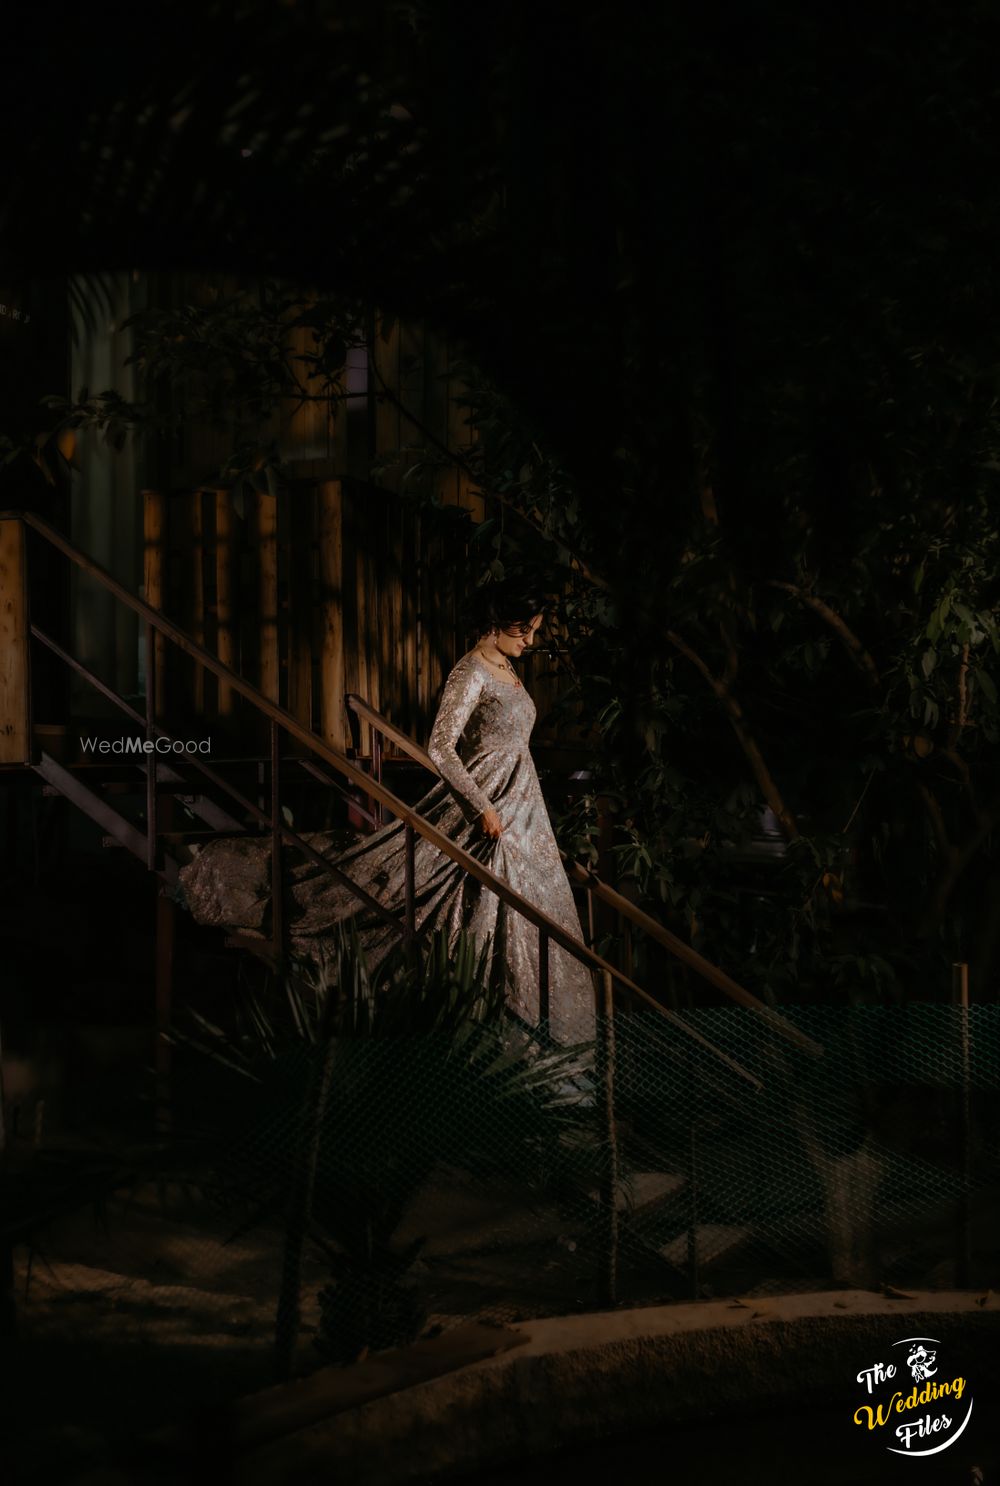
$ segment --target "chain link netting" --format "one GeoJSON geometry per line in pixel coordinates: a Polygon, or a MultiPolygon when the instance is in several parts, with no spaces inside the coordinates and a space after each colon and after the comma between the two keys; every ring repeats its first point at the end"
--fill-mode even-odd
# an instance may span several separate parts
{"type": "Polygon", "coordinates": [[[600,1021],[596,1048],[573,1059],[537,1041],[521,1048],[490,1027],[469,1028],[460,1038],[338,1038],[275,1057],[238,1126],[219,1145],[211,1191],[230,1210],[279,1216],[273,1297],[279,1326],[296,1328],[288,1255],[309,1250],[325,1267],[313,1337],[322,1354],[341,1361],[477,1315],[506,1320],[619,1304],[857,1285],[961,1283],[963,1251],[988,1221],[1000,1167],[1000,1009],[915,1005],[901,1008],[785,1008],[783,1018],[823,1050],[815,1055],[754,1011],[736,1007],[687,1011],[682,1026],[647,1010],[600,1021]]]}
{"type": "MultiPolygon", "coordinates": [[[[214,1319],[201,1320],[206,1344],[242,1345],[301,1359],[344,1362],[479,1317],[507,1322],[590,1309],[725,1296],[749,1298],[838,1286],[931,1288],[997,1283],[1000,1179],[1000,1008],[914,1004],[900,1007],[781,1008],[780,1020],[737,1006],[687,1010],[677,1022],[646,1009],[599,1020],[596,1045],[573,1052],[546,1043],[543,1029],[511,1036],[509,1023],[470,1022],[441,1036],[344,1035],[264,1049],[253,1072],[205,1065],[190,1114],[203,1116],[196,1175],[111,1216],[106,1260],[78,1233],[80,1261],[106,1276],[131,1252],[130,1296],[164,1290],[173,1316],[211,1294],[214,1319]],[[131,1251],[120,1233],[142,1219],[131,1251]]],[[[52,1255],[66,1285],[74,1253],[65,1241],[52,1255]]]]}

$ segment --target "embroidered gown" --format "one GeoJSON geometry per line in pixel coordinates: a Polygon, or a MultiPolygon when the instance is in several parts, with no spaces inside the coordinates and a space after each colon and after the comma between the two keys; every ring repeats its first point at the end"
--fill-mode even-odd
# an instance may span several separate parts
{"type": "MultiPolygon", "coordinates": [[[[537,710],[526,688],[499,679],[487,663],[469,651],[448,675],[427,750],[442,777],[415,805],[413,809],[484,864],[582,943],[580,920],[551,825],[528,744],[537,710]],[[486,836],[475,822],[488,807],[498,812],[504,829],[498,840],[486,836]]],[[[414,856],[415,917],[418,932],[445,926],[451,943],[462,928],[492,941],[491,974],[500,979],[508,1006],[530,1024],[538,1023],[538,929],[417,833],[414,856]]],[[[268,840],[235,837],[209,843],[180,873],[183,899],[200,923],[258,929],[263,921],[270,894],[270,845],[268,840]]],[[[398,938],[393,929],[327,874],[289,849],[288,893],[289,936],[294,953],[313,962],[334,922],[354,916],[369,965],[375,968],[398,938]]],[[[395,819],[345,850],[333,850],[333,833],[303,834],[306,839],[387,908],[401,909],[405,891],[404,822],[395,819]]],[[[549,941],[549,1031],[556,1041],[567,1044],[592,1040],[595,1034],[594,985],[589,968],[549,941]]]]}

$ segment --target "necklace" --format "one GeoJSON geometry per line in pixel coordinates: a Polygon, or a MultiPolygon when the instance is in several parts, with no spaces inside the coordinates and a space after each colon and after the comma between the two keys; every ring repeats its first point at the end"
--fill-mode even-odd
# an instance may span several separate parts
{"type": "Polygon", "coordinates": [[[508,659],[504,658],[503,663],[491,660],[477,645],[476,650],[488,665],[492,665],[500,670],[506,670],[513,679],[514,685],[520,686],[521,682],[508,659]]]}

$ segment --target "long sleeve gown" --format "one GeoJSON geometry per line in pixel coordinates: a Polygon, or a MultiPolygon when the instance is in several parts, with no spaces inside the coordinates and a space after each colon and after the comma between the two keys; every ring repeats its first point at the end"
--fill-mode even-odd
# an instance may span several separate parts
{"type": "MultiPolygon", "coordinates": [[[[581,925],[528,746],[537,711],[526,688],[502,680],[472,651],[459,659],[447,679],[427,750],[442,778],[412,807],[582,943],[581,925]],[[475,822],[488,807],[498,812],[504,829],[499,839],[487,837],[475,822]]],[[[415,913],[417,932],[445,926],[451,943],[462,928],[491,943],[491,974],[501,980],[507,1005],[530,1025],[539,1021],[538,929],[418,833],[415,842],[415,913]]],[[[270,894],[270,849],[268,840],[236,837],[209,843],[180,873],[183,898],[199,922],[249,928],[262,925],[270,894]]],[[[294,953],[314,962],[334,923],[354,916],[369,966],[375,968],[399,937],[380,917],[315,864],[304,862],[288,871],[289,935],[294,953]]],[[[316,835],[307,839],[353,881],[389,908],[401,910],[405,891],[405,841],[403,821],[394,820],[344,850],[333,850],[316,835]]],[[[594,987],[591,971],[557,944],[549,942],[550,1035],[564,1045],[592,1040],[595,1034],[594,987]]],[[[289,861],[303,859],[290,848],[289,861]]]]}

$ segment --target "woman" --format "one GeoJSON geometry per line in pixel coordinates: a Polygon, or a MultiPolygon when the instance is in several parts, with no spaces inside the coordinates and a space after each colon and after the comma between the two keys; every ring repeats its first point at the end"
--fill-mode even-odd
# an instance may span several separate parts
{"type": "MultiPolygon", "coordinates": [[[[442,777],[412,808],[582,943],[579,919],[528,747],[537,711],[513,664],[532,643],[543,619],[544,600],[492,583],[478,593],[477,643],[450,670],[427,749],[442,777]]],[[[537,1024],[539,1008],[538,929],[418,833],[414,853],[415,918],[418,934],[444,926],[452,943],[461,929],[491,940],[490,972],[511,1010],[527,1023],[537,1024]]],[[[262,921],[268,898],[269,849],[258,837],[212,842],[180,874],[184,897],[199,922],[256,928],[262,921]]],[[[354,916],[369,966],[375,968],[399,938],[390,926],[314,864],[291,869],[289,891],[289,934],[295,953],[315,961],[334,922],[354,916]]],[[[405,892],[405,841],[403,821],[394,820],[345,851],[324,853],[353,881],[389,908],[401,909],[405,892]]],[[[595,1034],[593,977],[586,965],[549,941],[549,1032],[560,1043],[589,1042],[595,1034]]]]}

